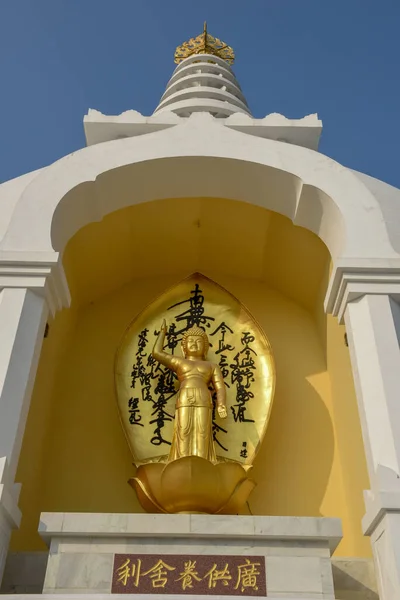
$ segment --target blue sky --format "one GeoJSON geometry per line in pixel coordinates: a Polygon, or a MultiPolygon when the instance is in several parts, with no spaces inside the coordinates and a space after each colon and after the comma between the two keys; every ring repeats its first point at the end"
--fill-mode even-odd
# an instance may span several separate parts
{"type": "Polygon", "coordinates": [[[132,108],[146,114],[152,113],[174,68],[173,57],[175,46],[201,32],[204,20],[208,21],[209,31],[234,47],[237,58],[234,68],[254,116],[258,118],[275,111],[295,119],[317,111],[324,124],[320,151],[347,166],[366,173],[400,187],[400,175],[398,141],[400,137],[400,0],[232,0],[225,2],[213,0],[16,0],[0,0],[0,67],[1,83],[0,106],[0,182],[49,164],[84,145],[82,120],[89,107],[115,115],[132,108]]]}

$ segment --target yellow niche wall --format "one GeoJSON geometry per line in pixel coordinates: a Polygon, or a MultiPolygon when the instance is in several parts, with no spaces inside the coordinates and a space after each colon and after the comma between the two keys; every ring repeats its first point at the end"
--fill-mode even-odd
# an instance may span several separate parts
{"type": "MultiPolygon", "coordinates": [[[[292,268],[295,287],[301,288],[301,273],[290,264],[290,243],[295,256],[302,258],[321,252],[319,282],[326,280],[329,258],[323,244],[310,233],[294,226],[286,219],[246,205],[245,214],[248,221],[268,218],[270,238],[285,245],[274,274],[271,266],[269,282],[203,269],[204,273],[239,298],[263,327],[271,342],[277,367],[277,386],[273,410],[266,438],[255,463],[254,474],[257,486],[250,498],[248,511],[260,515],[334,516],[343,520],[344,538],[337,553],[346,556],[369,556],[369,541],[362,537],[361,522],[363,511],[362,490],[369,488],[347,347],[344,343],[344,330],[335,320],[322,316],[321,291],[316,286],[311,301],[297,301],[288,293],[292,268]],[[282,283],[279,277],[286,260],[282,283]]],[[[12,551],[37,550],[45,548],[36,532],[41,511],[112,512],[143,512],[127,481],[132,475],[132,461],[118,417],[114,392],[113,369],[116,348],[130,320],[158,295],[199,267],[193,260],[193,268],[165,275],[137,278],[79,304],[75,301],[71,310],[61,312],[51,324],[49,336],[45,339],[16,480],[22,482],[21,505],[23,516],[21,529],[13,534],[12,551]]],[[[101,260],[95,251],[96,237],[104,242],[104,227],[113,229],[118,221],[116,212],[101,223],[82,229],[72,241],[69,256],[85,256],[85,242],[90,246],[92,261],[101,260]]],[[[127,209],[123,209],[120,217],[126,225],[127,209]]],[[[92,269],[88,279],[97,280],[92,269]]],[[[237,214],[238,224],[243,223],[243,216],[237,214]]],[[[304,264],[305,280],[309,262],[304,264]]]]}

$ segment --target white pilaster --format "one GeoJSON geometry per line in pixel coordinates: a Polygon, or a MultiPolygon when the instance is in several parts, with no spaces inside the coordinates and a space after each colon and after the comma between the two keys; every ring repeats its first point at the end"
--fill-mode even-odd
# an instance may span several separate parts
{"type": "Polygon", "coordinates": [[[38,363],[48,314],[69,305],[70,297],[65,276],[58,253],[43,253],[9,252],[0,251],[0,583],[12,528],[19,528],[21,516],[18,506],[19,485],[14,482],[38,363]]]}
{"type": "Polygon", "coordinates": [[[28,289],[20,288],[3,288],[0,292],[0,330],[1,334],[0,353],[0,579],[2,575],[12,528],[19,527],[20,515],[17,505],[18,501],[17,487],[14,483],[25,426],[29,409],[30,399],[36,372],[48,310],[45,298],[28,289]]]}
{"type": "Polygon", "coordinates": [[[365,534],[371,537],[375,560],[381,600],[394,600],[400,597],[400,402],[400,351],[398,333],[399,329],[400,309],[397,303],[386,294],[376,294],[363,296],[348,304],[344,314],[359,408],[360,417],[372,490],[365,492],[366,514],[363,520],[363,527],[365,534]]]}
{"type": "Polygon", "coordinates": [[[0,355],[0,457],[6,456],[9,464],[8,473],[9,480],[14,481],[27,416],[29,409],[29,402],[41,348],[48,310],[45,298],[29,290],[20,288],[4,288],[0,293],[0,330],[1,334],[0,355]]]}

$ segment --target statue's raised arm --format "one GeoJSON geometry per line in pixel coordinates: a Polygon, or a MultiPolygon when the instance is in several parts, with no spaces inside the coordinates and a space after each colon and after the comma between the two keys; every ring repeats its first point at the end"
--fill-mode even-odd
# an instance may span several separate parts
{"type": "Polygon", "coordinates": [[[176,371],[177,363],[180,359],[164,351],[164,343],[167,331],[167,327],[165,319],[163,319],[158,336],[154,345],[152,353],[153,358],[162,364],[170,369],[176,371]]]}

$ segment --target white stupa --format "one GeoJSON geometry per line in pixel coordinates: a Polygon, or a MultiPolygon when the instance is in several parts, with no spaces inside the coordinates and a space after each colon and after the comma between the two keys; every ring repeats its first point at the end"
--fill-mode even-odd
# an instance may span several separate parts
{"type": "MultiPolygon", "coordinates": [[[[112,117],[91,109],[84,118],[86,146],[45,167],[0,185],[0,581],[7,600],[25,600],[28,592],[80,598],[89,593],[102,600],[110,600],[115,555],[187,556],[186,564],[219,552],[219,575],[232,552],[245,561],[253,555],[265,558],[268,598],[376,598],[376,582],[381,600],[400,599],[400,190],[367,175],[352,170],[317,151],[322,125],[316,114],[292,121],[281,114],[254,117],[233,71],[234,51],[204,29],[201,34],[176,48],[175,69],[152,115],[143,115],[133,109],[112,117]],[[254,466],[255,493],[246,515],[163,514],[145,514],[127,483],[134,465],[114,405],[114,361],[118,345],[129,323],[166,291],[194,272],[203,274],[246,305],[272,343],[278,381],[270,425],[254,466]]],[[[145,379],[126,397],[126,407],[142,402],[145,379]]],[[[233,571],[229,590],[218,580],[214,593],[235,593],[233,571]]],[[[142,599],[147,592],[135,587],[132,565],[125,576],[142,599]]],[[[235,430],[235,412],[228,411],[226,435],[235,430]]],[[[248,321],[242,310],[236,319],[243,334],[248,321]]],[[[135,419],[131,427],[145,426],[135,419]]]]}

